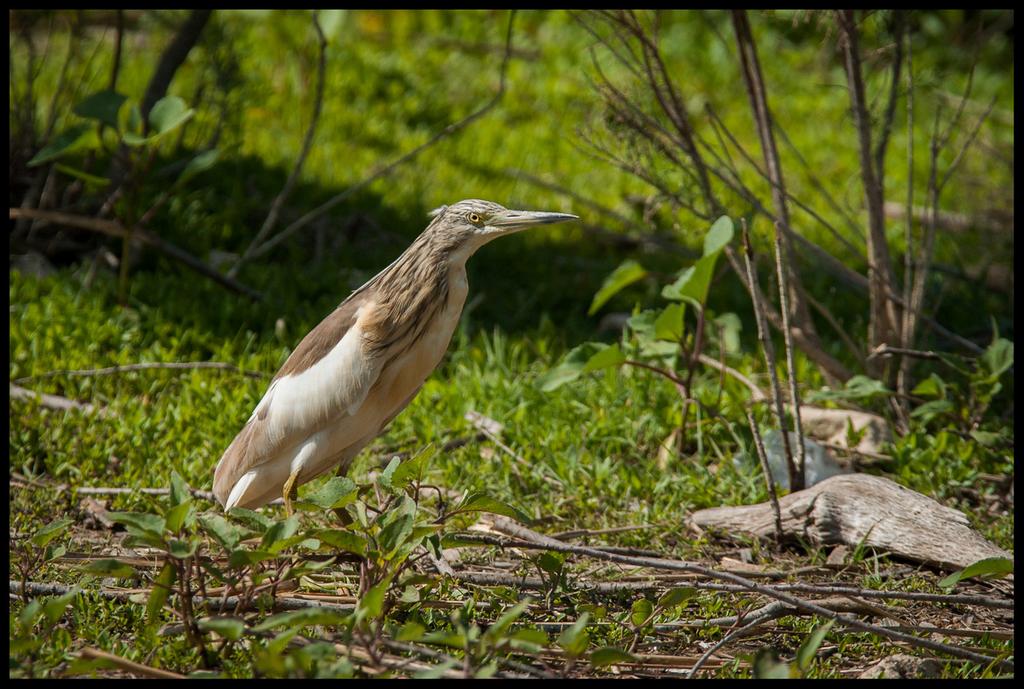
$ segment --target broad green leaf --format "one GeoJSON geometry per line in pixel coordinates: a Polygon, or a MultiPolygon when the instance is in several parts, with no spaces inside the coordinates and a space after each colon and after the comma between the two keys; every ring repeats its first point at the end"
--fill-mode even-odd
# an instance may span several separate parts
{"type": "Polygon", "coordinates": [[[648,272],[634,260],[626,260],[608,276],[594,297],[588,311],[588,316],[593,315],[609,300],[620,291],[629,285],[645,277],[648,272]]]}
{"type": "Polygon", "coordinates": [[[941,414],[953,412],[955,407],[951,401],[943,399],[938,399],[925,403],[914,409],[911,413],[911,417],[916,418],[920,418],[926,422],[941,414]]]}
{"type": "Polygon", "coordinates": [[[171,539],[168,545],[169,554],[173,557],[179,559],[186,559],[194,556],[199,546],[199,541],[191,539],[187,540],[171,539]]]}
{"type": "Polygon", "coordinates": [[[581,373],[587,373],[620,365],[626,360],[617,343],[605,347],[593,355],[586,363],[581,370],[581,373]]]}
{"type": "Polygon", "coordinates": [[[155,103],[149,113],[149,123],[154,134],[153,138],[160,136],[174,130],[188,120],[195,114],[194,110],[188,108],[184,101],[178,96],[166,96],[155,103]]]}
{"type": "Polygon", "coordinates": [[[115,91],[105,90],[89,96],[75,106],[72,112],[82,117],[99,121],[116,129],[119,124],[118,114],[128,97],[115,91]]]}
{"type": "Polygon", "coordinates": [[[530,603],[530,599],[525,599],[506,610],[485,632],[483,638],[493,643],[503,637],[511,624],[520,617],[527,608],[530,603]]]}
{"type": "Polygon", "coordinates": [[[343,507],[356,499],[358,488],[350,478],[341,476],[334,476],[316,490],[304,496],[302,502],[311,503],[321,509],[330,509],[343,507]]]}
{"type": "Polygon", "coordinates": [[[30,542],[35,545],[43,548],[53,540],[61,535],[68,526],[72,524],[74,520],[69,518],[60,518],[49,523],[42,527],[31,536],[30,542]]]}
{"type": "Polygon", "coordinates": [[[584,612],[573,625],[564,629],[558,638],[557,643],[570,657],[579,657],[585,652],[589,644],[589,636],[585,629],[589,617],[588,613],[584,612]]]}
{"type": "Polygon", "coordinates": [[[395,471],[391,480],[394,487],[399,488],[403,488],[408,485],[415,479],[422,479],[426,467],[430,459],[434,456],[435,449],[432,445],[425,448],[409,459],[401,463],[395,471]]]}
{"type": "Polygon", "coordinates": [[[275,522],[267,516],[249,509],[239,507],[235,507],[227,512],[228,516],[242,522],[247,526],[261,533],[270,528],[275,522]]]}
{"type": "Polygon", "coordinates": [[[164,518],[158,515],[147,513],[123,512],[108,512],[109,518],[116,523],[120,523],[125,525],[128,532],[137,535],[152,535],[161,536],[165,528],[166,524],[164,518]]]}
{"type": "Polygon", "coordinates": [[[191,493],[188,485],[177,471],[172,471],[170,479],[170,504],[174,507],[185,502],[191,500],[191,493]]]}
{"type": "Polygon", "coordinates": [[[527,515],[521,511],[482,492],[469,494],[452,513],[469,512],[487,512],[506,516],[517,520],[525,524],[530,524],[533,520],[527,515]]]}
{"type": "Polygon", "coordinates": [[[23,630],[27,631],[32,629],[38,617],[41,615],[43,607],[43,600],[39,599],[33,599],[24,607],[19,617],[19,623],[23,630]]]}
{"type": "Polygon", "coordinates": [[[63,155],[85,147],[92,147],[98,145],[95,125],[87,123],[81,123],[64,130],[27,162],[29,167],[34,167],[50,161],[63,155]]]}
{"type": "Polygon", "coordinates": [[[171,590],[176,578],[176,567],[170,562],[166,562],[158,575],[154,581],[153,588],[149,596],[147,603],[147,624],[151,626],[155,625],[159,620],[159,613],[170,594],[171,590]]]}
{"type": "Polygon", "coordinates": [[[937,375],[932,373],[928,378],[920,382],[911,392],[912,395],[923,397],[931,397],[946,398],[946,383],[937,375]]]}
{"type": "Polygon", "coordinates": [[[339,529],[316,530],[315,535],[321,542],[334,548],[359,555],[365,555],[367,550],[368,544],[364,537],[351,531],[339,529]]]}
{"type": "Polygon", "coordinates": [[[971,431],[970,436],[981,445],[985,447],[992,447],[1008,439],[1003,434],[999,433],[983,431],[971,431]]]}
{"type": "Polygon", "coordinates": [[[421,640],[426,630],[424,626],[412,620],[408,620],[398,631],[395,636],[396,641],[413,642],[421,640]]]}
{"type": "Polygon", "coordinates": [[[819,649],[826,635],[835,623],[835,619],[817,627],[806,639],[797,652],[796,657],[796,665],[801,672],[806,672],[819,649]]]}
{"type": "Polygon", "coordinates": [[[653,339],[655,335],[655,325],[662,312],[651,309],[649,309],[633,314],[627,322],[628,326],[639,339],[653,339]]]}
{"type": "Polygon", "coordinates": [[[633,624],[638,627],[646,623],[652,617],[654,610],[654,606],[647,598],[641,598],[634,601],[631,607],[630,619],[633,624]]]}
{"type": "Polygon", "coordinates": [[[755,679],[790,679],[792,675],[789,664],[781,661],[777,657],[774,650],[769,648],[763,648],[757,652],[752,665],[752,674],[755,679]]]}
{"type": "Polygon", "coordinates": [[[175,184],[183,184],[193,177],[210,168],[218,161],[220,153],[218,149],[211,149],[198,154],[190,160],[178,178],[175,184]]]}
{"type": "Polygon", "coordinates": [[[349,613],[318,607],[306,608],[279,613],[268,618],[261,623],[253,627],[253,631],[261,632],[283,627],[289,630],[297,630],[307,626],[332,626],[345,624],[349,618],[349,613]]]}
{"type": "Polygon", "coordinates": [[[715,333],[721,333],[722,342],[721,343],[727,353],[733,354],[740,352],[740,334],[742,331],[742,322],[737,314],[730,312],[719,315],[712,320],[714,327],[715,333]]]}
{"type": "Polygon", "coordinates": [[[413,515],[402,515],[390,522],[387,526],[382,529],[379,538],[380,547],[384,551],[386,559],[389,559],[395,552],[407,539],[412,533],[414,521],[413,515]]]}
{"type": "Polygon", "coordinates": [[[110,179],[91,174],[68,165],[61,163],[56,163],[55,168],[59,171],[81,180],[94,187],[104,187],[110,184],[110,179]]]}
{"type": "Polygon", "coordinates": [[[43,600],[41,609],[43,617],[51,628],[63,615],[66,609],[74,600],[80,591],[77,587],[64,594],[59,596],[43,600]]]}
{"type": "Polygon", "coordinates": [[[658,316],[654,323],[654,335],[656,339],[677,342],[681,341],[684,334],[684,327],[685,303],[674,303],[668,305],[658,316]]]}
{"type": "Polygon", "coordinates": [[[379,475],[377,481],[378,485],[387,490],[391,490],[392,486],[391,481],[394,474],[400,464],[400,459],[397,457],[393,457],[383,471],[379,475]]]}
{"type": "Polygon", "coordinates": [[[459,662],[453,659],[451,659],[419,671],[412,675],[412,679],[419,679],[428,680],[441,678],[447,671],[460,666],[459,662]]]}
{"type": "Polygon", "coordinates": [[[337,37],[339,30],[344,23],[346,17],[347,11],[343,9],[333,9],[329,10],[317,10],[318,15],[317,19],[323,33],[328,42],[337,37]]]}
{"type": "Polygon", "coordinates": [[[207,513],[199,516],[199,521],[204,530],[222,545],[226,549],[232,549],[239,543],[242,538],[242,533],[239,528],[229,522],[219,515],[211,513],[207,513]]]}
{"type": "Polygon", "coordinates": [[[697,589],[690,587],[676,587],[667,591],[658,599],[657,606],[663,609],[670,609],[681,606],[693,598],[697,595],[697,589]]]}
{"type": "Polygon", "coordinates": [[[989,380],[994,381],[1004,372],[1010,368],[1013,364],[1014,359],[1013,342],[1004,338],[998,338],[990,345],[982,355],[981,360],[989,374],[989,380]]]}
{"type": "Polygon", "coordinates": [[[702,305],[706,302],[715,267],[719,254],[714,253],[705,256],[700,259],[692,266],[683,271],[675,282],[664,287],[661,293],[664,298],[677,301],[684,300],[690,298],[702,305]]]}
{"type": "Polygon", "coordinates": [[[525,628],[514,631],[509,639],[509,646],[514,649],[523,651],[529,653],[539,653],[549,642],[548,636],[544,631],[534,628],[525,628]]]}
{"type": "Polygon", "coordinates": [[[706,234],[704,240],[703,256],[708,256],[719,253],[732,239],[734,235],[734,222],[727,216],[720,216],[713,224],[706,234]]]}
{"type": "Polygon", "coordinates": [[[201,631],[212,631],[224,638],[232,641],[236,641],[241,638],[245,630],[245,625],[244,621],[238,618],[230,617],[217,617],[213,618],[205,618],[198,620],[198,626],[201,631]]]}
{"type": "Polygon", "coordinates": [[[588,361],[608,345],[602,343],[592,342],[585,342],[572,349],[558,366],[538,377],[537,384],[540,389],[545,392],[553,390],[579,377],[588,361]]]}
{"type": "Polygon", "coordinates": [[[390,585],[391,579],[390,575],[383,580],[369,589],[358,601],[355,614],[357,623],[368,618],[375,619],[381,614],[386,593],[390,585]]]}
{"type": "Polygon", "coordinates": [[[90,562],[85,568],[85,571],[92,574],[122,578],[131,578],[136,576],[136,572],[133,567],[127,564],[111,558],[106,558],[90,562]]]}
{"type": "Polygon", "coordinates": [[[229,558],[229,566],[237,568],[258,563],[275,557],[275,553],[264,549],[251,550],[241,549],[230,551],[229,558]]]}
{"type": "Polygon", "coordinates": [[[869,399],[878,396],[891,395],[892,391],[885,387],[883,383],[863,375],[855,375],[849,379],[842,390],[822,390],[811,393],[808,401],[835,400],[869,399]]]}
{"type": "Polygon", "coordinates": [[[997,577],[1001,577],[1013,573],[1013,560],[1001,557],[994,557],[980,560],[938,582],[939,586],[945,588],[955,587],[959,582],[965,579],[987,575],[997,577]]]}
{"type": "Polygon", "coordinates": [[[621,649],[614,647],[606,646],[594,650],[590,655],[590,662],[593,667],[603,667],[620,663],[630,663],[637,662],[637,658],[631,654],[621,649]]]}
{"type": "Polygon", "coordinates": [[[168,509],[165,515],[166,528],[172,533],[178,533],[183,526],[189,526],[193,521],[195,507],[190,498],[189,499],[168,509]]]}
{"type": "Polygon", "coordinates": [[[544,552],[537,557],[536,564],[543,570],[553,574],[561,572],[563,568],[565,557],[563,554],[551,552],[544,552]]]}
{"type": "Polygon", "coordinates": [[[299,519],[296,514],[284,520],[277,522],[271,525],[264,534],[260,544],[260,548],[268,550],[271,552],[277,552],[281,547],[274,547],[278,542],[291,537],[297,531],[299,524],[299,519]]]}

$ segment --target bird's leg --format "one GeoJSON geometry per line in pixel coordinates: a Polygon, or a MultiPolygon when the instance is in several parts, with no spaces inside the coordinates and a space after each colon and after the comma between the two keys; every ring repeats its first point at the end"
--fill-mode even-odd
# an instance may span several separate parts
{"type": "Polygon", "coordinates": [[[286,516],[290,518],[293,514],[293,510],[291,501],[298,498],[298,494],[296,482],[298,475],[298,471],[292,472],[283,487],[283,498],[286,512],[286,516]]]}

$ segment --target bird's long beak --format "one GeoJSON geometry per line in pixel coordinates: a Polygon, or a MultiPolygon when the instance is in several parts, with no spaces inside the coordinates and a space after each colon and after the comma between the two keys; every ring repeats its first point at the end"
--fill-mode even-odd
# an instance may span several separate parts
{"type": "Polygon", "coordinates": [[[537,225],[550,224],[580,219],[575,215],[563,213],[514,210],[506,210],[491,217],[488,221],[487,226],[503,233],[510,233],[526,229],[537,225]]]}

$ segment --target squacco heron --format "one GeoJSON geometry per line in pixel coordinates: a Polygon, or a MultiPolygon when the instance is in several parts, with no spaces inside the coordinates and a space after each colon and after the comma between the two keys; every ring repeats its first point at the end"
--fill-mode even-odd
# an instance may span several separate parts
{"type": "Polygon", "coordinates": [[[288,515],[298,487],[335,467],[344,474],[358,453],[407,406],[442,359],[461,316],[468,289],[465,263],[479,248],[495,238],[535,226],[577,219],[573,214],[509,210],[496,203],[480,200],[466,200],[438,209],[432,222],[395,261],[354,292],[302,339],[276,375],[250,417],[224,453],[215,470],[214,493],[225,510],[235,507],[256,508],[282,495],[288,515]]]}

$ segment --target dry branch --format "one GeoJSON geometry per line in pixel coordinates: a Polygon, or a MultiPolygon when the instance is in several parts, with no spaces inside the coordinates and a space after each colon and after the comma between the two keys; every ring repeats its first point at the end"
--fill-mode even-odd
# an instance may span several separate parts
{"type": "MultiPolygon", "coordinates": [[[[972,528],[966,516],[923,495],[880,477],[863,474],[834,476],[805,490],[792,493],[780,499],[784,530],[790,539],[801,539],[819,545],[867,546],[887,551],[902,557],[951,570],[960,569],[983,558],[1013,556],[985,539],[972,528]]],[[[723,507],[700,510],[691,516],[692,522],[701,528],[718,528],[730,534],[743,533],[768,538],[773,532],[773,514],[770,505],[763,503],[756,505],[723,507]]]]}
{"type": "Polygon", "coordinates": [[[76,410],[88,413],[96,413],[102,416],[108,416],[112,414],[104,407],[96,407],[92,404],[80,402],[63,397],[39,392],[20,387],[10,382],[10,399],[17,400],[38,399],[41,406],[50,409],[63,411],[76,410]]]}
{"type": "Polygon", "coordinates": [[[85,647],[80,653],[80,657],[87,660],[98,660],[105,661],[124,671],[156,679],[188,679],[185,675],[137,663],[113,654],[91,647],[85,647]]]}

